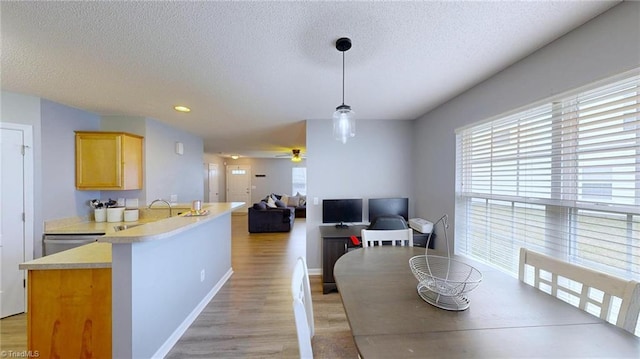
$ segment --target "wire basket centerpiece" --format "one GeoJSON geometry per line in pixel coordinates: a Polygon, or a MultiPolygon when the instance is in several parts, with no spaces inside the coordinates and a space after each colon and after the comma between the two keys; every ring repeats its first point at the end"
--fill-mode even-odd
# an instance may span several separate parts
{"type": "Polygon", "coordinates": [[[409,261],[411,271],[419,282],[417,286],[417,291],[421,298],[431,305],[447,310],[460,311],[469,308],[470,302],[466,294],[475,289],[480,283],[483,277],[481,272],[472,266],[460,261],[451,258],[447,236],[448,222],[448,217],[445,213],[434,225],[434,230],[437,222],[442,222],[447,246],[447,256],[428,255],[429,244],[433,231],[429,236],[426,245],[425,254],[412,257],[409,261]]]}

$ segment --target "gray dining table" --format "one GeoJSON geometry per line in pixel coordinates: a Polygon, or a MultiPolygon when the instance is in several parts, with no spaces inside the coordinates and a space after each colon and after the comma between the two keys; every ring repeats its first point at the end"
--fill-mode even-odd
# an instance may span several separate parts
{"type": "Polygon", "coordinates": [[[416,289],[418,282],[410,270],[409,260],[412,256],[425,254],[425,248],[392,246],[379,246],[354,250],[340,257],[334,268],[334,275],[357,348],[362,359],[387,358],[578,358],[593,357],[616,358],[640,358],[640,338],[524,283],[495,268],[461,257],[454,257],[473,266],[484,274],[480,285],[468,295],[470,307],[463,311],[448,311],[430,305],[419,296],[416,289]]]}

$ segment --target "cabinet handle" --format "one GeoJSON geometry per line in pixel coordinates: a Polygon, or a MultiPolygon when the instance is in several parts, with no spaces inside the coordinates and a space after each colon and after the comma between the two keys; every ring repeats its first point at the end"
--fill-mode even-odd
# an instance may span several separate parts
{"type": "Polygon", "coordinates": [[[345,241],[344,246],[344,250],[346,254],[347,251],[347,244],[345,241]]]}

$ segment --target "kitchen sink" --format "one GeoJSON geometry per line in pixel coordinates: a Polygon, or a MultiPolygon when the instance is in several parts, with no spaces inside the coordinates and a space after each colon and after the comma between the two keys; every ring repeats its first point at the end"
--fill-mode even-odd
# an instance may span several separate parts
{"type": "Polygon", "coordinates": [[[122,224],[124,225],[120,225],[114,226],[115,231],[120,231],[136,227],[141,225],[143,224],[122,224]]]}

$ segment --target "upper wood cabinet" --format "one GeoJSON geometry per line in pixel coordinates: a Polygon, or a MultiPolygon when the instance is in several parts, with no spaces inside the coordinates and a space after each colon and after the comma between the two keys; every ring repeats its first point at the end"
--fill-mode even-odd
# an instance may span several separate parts
{"type": "Polygon", "coordinates": [[[124,190],[141,189],[143,169],[142,160],[142,153],[143,137],[133,134],[118,132],[96,132],[76,131],[76,188],[80,190],[124,190]]]}

